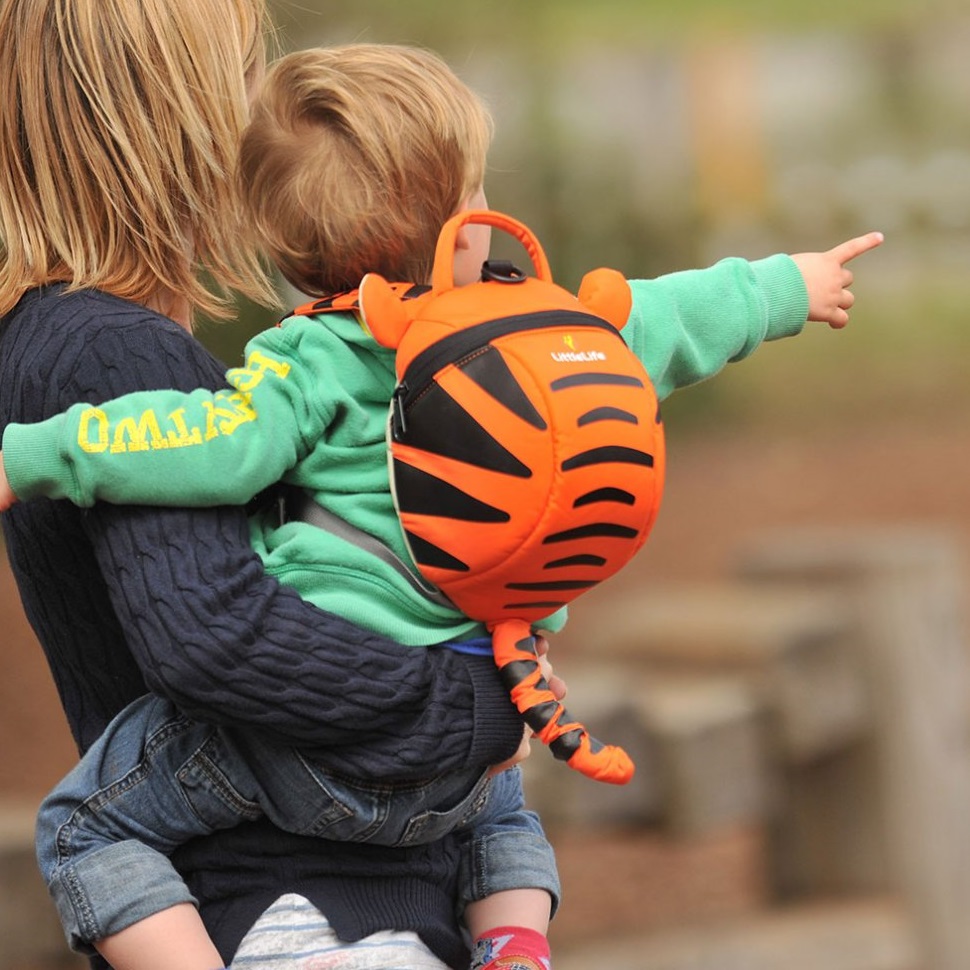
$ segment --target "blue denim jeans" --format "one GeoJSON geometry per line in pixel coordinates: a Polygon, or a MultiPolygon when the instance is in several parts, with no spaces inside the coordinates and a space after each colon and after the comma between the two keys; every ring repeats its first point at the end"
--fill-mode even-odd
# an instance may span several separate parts
{"type": "Polygon", "coordinates": [[[161,698],[146,696],[122,711],[86,755],[43,802],[37,819],[37,857],[72,947],[90,952],[89,944],[154,913],[193,899],[166,856],[187,840],[263,816],[287,831],[335,840],[402,846],[431,842],[458,831],[463,845],[458,908],[505,888],[545,888],[557,903],[560,892],[554,857],[536,814],[525,810],[519,768],[491,777],[482,772],[442,774],[419,783],[396,785],[334,777],[297,749],[267,744],[244,732],[233,732],[188,719],[161,698]]]}

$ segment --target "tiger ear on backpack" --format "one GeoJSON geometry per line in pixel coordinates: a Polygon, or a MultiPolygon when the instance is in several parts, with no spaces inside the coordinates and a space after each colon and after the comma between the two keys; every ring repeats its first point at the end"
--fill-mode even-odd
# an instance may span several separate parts
{"type": "Polygon", "coordinates": [[[613,269],[599,268],[588,273],[583,277],[577,295],[580,302],[592,313],[605,319],[619,330],[627,323],[632,307],[632,297],[629,284],[622,273],[613,269]]]}
{"type": "Polygon", "coordinates": [[[397,348],[411,321],[406,304],[390,284],[378,273],[368,273],[363,278],[360,284],[358,296],[360,315],[368,331],[380,345],[392,349],[397,348]]]}

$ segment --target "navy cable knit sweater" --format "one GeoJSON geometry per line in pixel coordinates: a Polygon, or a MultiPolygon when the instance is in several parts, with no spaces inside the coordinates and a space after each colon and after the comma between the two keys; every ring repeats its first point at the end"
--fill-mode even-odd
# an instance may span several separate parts
{"type": "MultiPolygon", "coordinates": [[[[7,550],[27,616],[44,650],[71,730],[81,752],[87,748],[119,709],[147,689],[169,696],[186,714],[208,721],[262,730],[277,740],[312,749],[331,771],[404,780],[455,768],[499,763],[513,754],[522,728],[490,659],[400,646],[313,608],[266,576],[250,545],[242,509],[189,510],[106,506],[81,511],[65,502],[36,501],[16,506],[2,517],[7,550]]],[[[453,919],[455,845],[450,841],[407,850],[337,844],[287,835],[259,821],[188,844],[173,859],[202,903],[203,918],[227,960],[257,915],[283,892],[301,892],[324,912],[341,936],[350,940],[384,928],[416,929],[444,961],[458,968],[467,958],[453,919]]],[[[99,292],[64,293],[61,286],[30,291],[0,323],[0,424],[40,421],[81,400],[95,403],[138,388],[224,386],[224,367],[181,327],[141,307],[99,292]]]]}

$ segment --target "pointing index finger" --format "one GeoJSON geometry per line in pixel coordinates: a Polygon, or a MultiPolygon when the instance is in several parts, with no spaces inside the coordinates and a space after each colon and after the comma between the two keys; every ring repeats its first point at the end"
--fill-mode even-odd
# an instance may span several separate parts
{"type": "Polygon", "coordinates": [[[846,241],[832,248],[830,252],[842,265],[880,245],[884,239],[883,233],[875,231],[846,241]]]}

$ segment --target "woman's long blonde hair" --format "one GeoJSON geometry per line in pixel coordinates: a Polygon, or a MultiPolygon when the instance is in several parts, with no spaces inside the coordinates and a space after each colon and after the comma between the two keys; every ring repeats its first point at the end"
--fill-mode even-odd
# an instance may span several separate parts
{"type": "Polygon", "coordinates": [[[10,310],[27,288],[64,280],[73,288],[97,288],[150,306],[181,301],[212,316],[227,316],[230,290],[239,290],[260,301],[272,300],[272,292],[243,219],[233,176],[239,141],[248,116],[248,89],[265,67],[265,0],[4,0],[0,5],[0,315],[10,310]]]}

